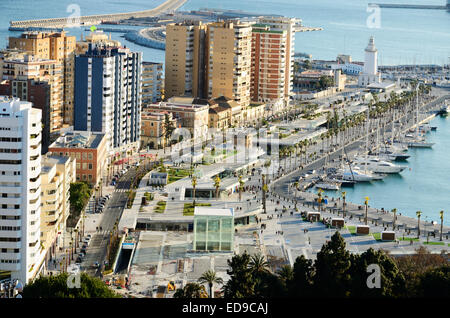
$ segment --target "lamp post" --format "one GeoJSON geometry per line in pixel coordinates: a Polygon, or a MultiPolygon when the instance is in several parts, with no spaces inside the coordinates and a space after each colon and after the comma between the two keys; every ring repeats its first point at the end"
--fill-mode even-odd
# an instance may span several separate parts
{"type": "Polygon", "coordinates": [[[364,201],[365,205],[365,225],[369,224],[368,223],[368,205],[369,197],[365,197],[365,203],[364,201]]]}
{"type": "Polygon", "coordinates": [[[345,202],[346,198],[346,193],[344,190],[341,194],[343,199],[343,209],[342,207],[343,212],[343,216],[345,219],[345,212],[346,200],[345,202]]]}
{"type": "Polygon", "coordinates": [[[441,227],[440,228],[440,241],[444,240],[443,239],[443,226],[444,212],[442,209],[440,212],[441,227]]]}

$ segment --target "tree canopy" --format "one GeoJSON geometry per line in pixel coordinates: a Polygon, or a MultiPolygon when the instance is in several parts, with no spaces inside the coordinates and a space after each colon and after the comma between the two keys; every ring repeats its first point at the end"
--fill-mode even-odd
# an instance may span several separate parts
{"type": "Polygon", "coordinates": [[[67,281],[69,276],[67,273],[62,273],[58,275],[46,276],[41,276],[33,282],[25,286],[22,293],[23,298],[117,298],[122,297],[106,286],[102,280],[90,276],[85,273],[81,273],[80,278],[80,288],[70,288],[67,281]]]}

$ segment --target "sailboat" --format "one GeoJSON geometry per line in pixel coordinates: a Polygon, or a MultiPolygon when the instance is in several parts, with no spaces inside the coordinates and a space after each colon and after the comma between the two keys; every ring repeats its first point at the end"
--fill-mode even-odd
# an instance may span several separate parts
{"type": "Polygon", "coordinates": [[[418,96],[418,91],[416,87],[417,94],[416,95],[416,131],[415,136],[413,136],[409,134],[406,135],[406,137],[412,139],[412,140],[408,142],[408,147],[423,148],[431,148],[434,144],[435,143],[426,142],[425,138],[421,135],[419,135],[419,118],[418,103],[419,105],[418,96]]]}
{"type": "MultiPolygon", "coordinates": [[[[339,181],[334,179],[325,177],[326,178],[322,178],[319,182],[315,184],[315,187],[318,188],[326,190],[336,190],[336,191],[340,189],[342,182],[339,181]]],[[[325,172],[327,169],[327,164],[329,159],[329,155],[328,154],[325,160],[324,169],[325,172]]]]}

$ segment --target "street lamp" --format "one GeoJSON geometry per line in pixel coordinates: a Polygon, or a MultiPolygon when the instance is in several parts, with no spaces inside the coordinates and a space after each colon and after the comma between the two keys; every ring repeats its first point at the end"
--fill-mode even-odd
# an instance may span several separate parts
{"type": "Polygon", "coordinates": [[[345,219],[345,212],[346,200],[345,202],[346,198],[346,193],[344,190],[341,194],[343,199],[343,210],[342,208],[343,212],[343,216],[345,219]]]}
{"type": "Polygon", "coordinates": [[[364,201],[365,205],[365,225],[367,225],[368,221],[368,205],[369,197],[366,196],[365,199],[365,203],[364,201]]]}

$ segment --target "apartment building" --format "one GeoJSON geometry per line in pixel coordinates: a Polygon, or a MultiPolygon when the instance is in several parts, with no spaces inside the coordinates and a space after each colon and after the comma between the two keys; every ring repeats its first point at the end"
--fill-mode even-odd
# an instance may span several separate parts
{"type": "Polygon", "coordinates": [[[76,161],[74,158],[62,156],[43,156],[41,164],[41,214],[40,235],[41,243],[46,253],[46,263],[47,265],[51,257],[55,255],[57,247],[61,244],[62,236],[66,229],[66,222],[70,212],[70,184],[75,182],[76,168],[76,161]]]}
{"type": "Polygon", "coordinates": [[[83,38],[83,35],[81,35],[81,40],[77,42],[76,43],[76,47],[75,54],[77,55],[86,53],[87,52],[89,48],[89,44],[99,45],[103,45],[113,47],[120,47],[121,45],[122,44],[118,41],[114,40],[111,39],[111,35],[107,36],[103,31],[97,30],[93,32],[91,32],[83,38]]]}
{"type": "Polygon", "coordinates": [[[185,97],[174,97],[165,102],[161,102],[148,105],[145,107],[144,111],[161,113],[166,112],[171,113],[174,119],[177,120],[177,128],[185,128],[189,130],[191,137],[198,138],[206,137],[208,130],[208,112],[209,106],[204,100],[185,97]]]}
{"type": "Polygon", "coordinates": [[[232,99],[221,96],[220,97],[213,99],[207,101],[209,108],[209,128],[215,128],[221,130],[232,127],[238,127],[243,124],[242,107],[237,102],[232,99]]]}
{"type": "Polygon", "coordinates": [[[258,79],[258,83],[257,87],[263,88],[272,84],[278,79],[279,85],[278,90],[270,89],[261,89],[259,93],[257,89],[253,89],[253,93],[254,101],[258,101],[267,102],[272,100],[272,96],[279,96],[282,90],[284,90],[284,98],[286,102],[292,94],[293,86],[294,63],[295,43],[295,34],[301,23],[300,19],[283,17],[261,17],[253,27],[253,45],[254,51],[253,60],[255,63],[254,70],[260,69],[261,75],[258,79]],[[272,77],[277,69],[285,77],[283,82],[280,77],[272,77]],[[272,76],[266,77],[266,83],[264,80],[264,72],[272,76]]]}
{"type": "Polygon", "coordinates": [[[250,104],[251,64],[251,53],[252,29],[250,24],[228,21],[211,23],[207,25],[206,44],[206,53],[207,57],[206,70],[206,95],[208,99],[211,99],[223,96],[234,99],[239,104],[244,107],[250,104]]]}
{"type": "Polygon", "coordinates": [[[252,76],[251,95],[252,101],[263,102],[284,99],[285,95],[286,49],[287,35],[287,31],[271,30],[270,26],[262,24],[254,24],[252,27],[252,76]]]}
{"type": "Polygon", "coordinates": [[[45,252],[40,243],[41,203],[41,110],[33,108],[31,102],[23,102],[16,98],[1,96],[0,101],[0,236],[0,271],[9,272],[12,279],[19,279],[23,284],[27,283],[42,271],[45,252]]]}
{"type": "Polygon", "coordinates": [[[141,129],[141,148],[159,149],[167,146],[170,142],[170,137],[166,136],[166,119],[171,126],[177,129],[178,125],[178,121],[174,118],[172,113],[165,111],[160,112],[156,112],[146,111],[145,107],[141,114],[141,120],[142,124],[141,129]]]}
{"type": "Polygon", "coordinates": [[[76,181],[86,181],[96,186],[103,176],[103,173],[108,164],[107,139],[104,134],[94,134],[87,132],[67,132],[57,139],[54,143],[49,146],[49,155],[66,156],[76,160],[76,181]]]}
{"type": "Polygon", "coordinates": [[[169,24],[166,27],[166,42],[165,65],[165,84],[164,86],[166,99],[176,96],[205,97],[205,75],[206,49],[205,42],[207,26],[199,21],[194,22],[189,22],[169,24]]]}
{"type": "Polygon", "coordinates": [[[158,102],[162,100],[162,92],[163,86],[162,73],[163,65],[162,63],[148,62],[143,61],[142,66],[142,104],[144,105],[158,102]]]}
{"type": "Polygon", "coordinates": [[[73,125],[74,81],[74,60],[76,45],[76,36],[69,36],[64,32],[25,32],[19,37],[9,37],[9,49],[17,49],[43,59],[56,60],[62,65],[63,75],[63,101],[64,123],[67,127],[73,125]]]}
{"type": "Polygon", "coordinates": [[[131,52],[128,48],[119,47],[97,46],[91,45],[86,53],[75,57],[75,101],[74,130],[106,134],[108,139],[108,150],[110,154],[132,148],[138,148],[140,140],[140,123],[142,99],[141,92],[142,60],[142,53],[131,52]]]}
{"type": "Polygon", "coordinates": [[[58,61],[54,60],[43,59],[32,55],[22,53],[4,52],[0,57],[1,62],[0,69],[3,79],[0,83],[0,95],[6,95],[16,97],[23,101],[28,101],[33,103],[33,107],[41,109],[42,113],[43,134],[42,153],[47,153],[49,143],[59,134],[60,129],[64,127],[64,84],[62,66],[58,61]]]}

